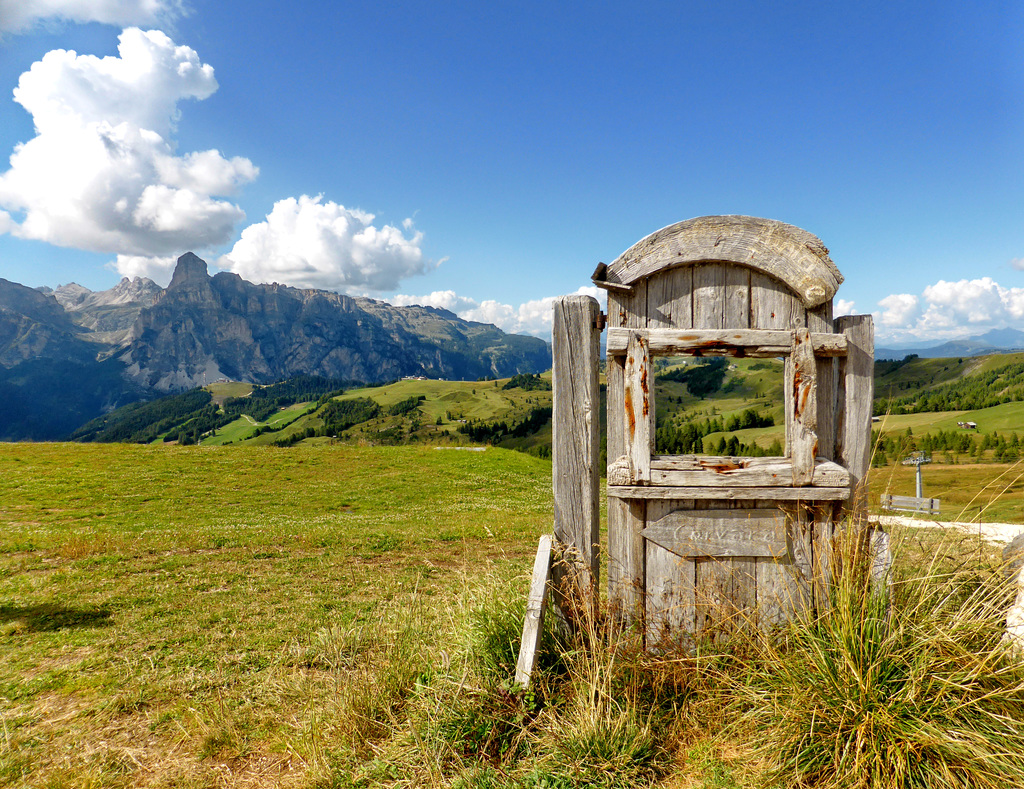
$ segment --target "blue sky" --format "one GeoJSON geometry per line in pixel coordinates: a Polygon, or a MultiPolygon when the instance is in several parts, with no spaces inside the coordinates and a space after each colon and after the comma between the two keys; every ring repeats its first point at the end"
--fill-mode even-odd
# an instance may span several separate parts
{"type": "Polygon", "coordinates": [[[837,297],[846,311],[875,313],[879,344],[970,335],[1006,325],[1024,328],[1024,5],[1010,2],[792,3],[279,3],[220,0],[0,0],[0,276],[32,286],[77,282],[96,291],[113,286],[122,275],[147,275],[166,285],[173,259],[188,249],[251,280],[321,287],[403,303],[430,303],[510,330],[545,334],[552,297],[587,287],[594,268],[666,224],[700,215],[732,213],[778,218],[819,235],[846,279],[837,297]]]}

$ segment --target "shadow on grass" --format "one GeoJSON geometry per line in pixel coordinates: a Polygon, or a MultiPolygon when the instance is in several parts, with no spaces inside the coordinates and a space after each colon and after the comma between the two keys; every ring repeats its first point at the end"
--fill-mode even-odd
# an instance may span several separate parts
{"type": "Polygon", "coordinates": [[[0,604],[0,623],[21,622],[26,630],[37,632],[46,632],[69,628],[96,627],[106,627],[113,624],[112,611],[106,608],[83,608],[65,607],[54,604],[45,604],[30,606],[19,606],[0,604]]]}

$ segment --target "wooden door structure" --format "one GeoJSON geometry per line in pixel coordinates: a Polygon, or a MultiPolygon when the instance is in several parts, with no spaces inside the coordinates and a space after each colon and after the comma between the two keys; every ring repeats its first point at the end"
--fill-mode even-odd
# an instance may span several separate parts
{"type": "MultiPolygon", "coordinates": [[[[830,545],[837,523],[865,516],[872,397],[873,327],[870,315],[833,318],[833,298],[843,278],[818,238],[796,227],[771,220],[740,216],[712,216],[685,221],[655,232],[594,273],[594,283],[608,291],[607,340],[607,478],[608,512],[607,581],[610,604],[624,619],[643,622],[648,644],[727,631],[742,622],[765,628],[823,605],[829,577],[830,545]],[[653,357],[713,356],[784,358],[785,456],[769,458],[656,455],[653,357]]],[[[604,323],[593,299],[578,296],[561,299],[554,305],[554,441],[555,541],[578,557],[578,568],[596,588],[598,576],[597,481],[597,342],[604,323]]]]}

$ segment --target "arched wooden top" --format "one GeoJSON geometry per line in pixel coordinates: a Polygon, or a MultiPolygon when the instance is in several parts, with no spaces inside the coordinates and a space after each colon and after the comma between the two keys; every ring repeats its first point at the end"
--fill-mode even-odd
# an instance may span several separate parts
{"type": "Polygon", "coordinates": [[[816,307],[832,299],[844,279],[819,238],[797,227],[773,220],[737,215],[696,217],[664,228],[639,241],[609,265],[600,264],[593,278],[596,285],[611,290],[631,290],[636,283],[666,269],[706,262],[729,262],[753,268],[786,284],[808,309],[816,307]]]}

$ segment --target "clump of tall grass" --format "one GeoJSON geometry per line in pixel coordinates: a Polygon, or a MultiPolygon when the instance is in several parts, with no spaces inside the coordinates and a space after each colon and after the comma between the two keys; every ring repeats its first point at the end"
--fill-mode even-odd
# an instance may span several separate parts
{"type": "MultiPolygon", "coordinates": [[[[399,785],[499,789],[654,786],[677,772],[721,789],[763,784],[801,789],[879,789],[1024,786],[1024,658],[1011,652],[1003,638],[1008,589],[998,569],[932,550],[933,564],[917,574],[894,572],[891,585],[870,585],[865,535],[850,527],[835,540],[828,608],[766,633],[752,626],[735,628],[728,641],[694,638],[673,652],[666,643],[649,650],[639,626],[626,626],[604,610],[576,604],[571,629],[549,613],[537,668],[528,691],[512,684],[525,603],[526,579],[493,575],[465,579],[462,594],[443,603],[418,650],[392,652],[376,667],[395,679],[387,708],[361,711],[357,702],[380,685],[368,674],[360,684],[369,691],[344,704],[349,716],[366,718],[361,729],[372,742],[329,786],[399,785]]],[[[343,638],[338,651],[320,658],[350,670],[364,659],[351,650],[366,648],[362,637],[354,647],[343,638]]]]}
{"type": "Polygon", "coordinates": [[[749,707],[741,721],[752,735],[756,753],[770,765],[766,778],[771,785],[794,787],[901,789],[905,787],[1024,787],[1024,663],[1002,639],[1008,591],[1000,573],[938,572],[938,560],[922,575],[895,578],[890,591],[868,582],[865,558],[857,531],[850,529],[836,539],[834,567],[841,568],[830,585],[830,606],[814,619],[791,622],[778,639],[762,639],[740,689],[749,707]]]}

